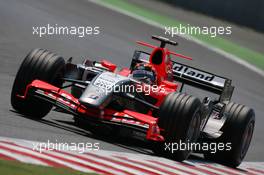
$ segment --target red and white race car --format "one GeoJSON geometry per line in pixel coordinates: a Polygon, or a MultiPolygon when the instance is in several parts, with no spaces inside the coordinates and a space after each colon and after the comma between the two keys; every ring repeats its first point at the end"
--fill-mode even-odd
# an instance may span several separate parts
{"type": "MultiPolygon", "coordinates": [[[[114,64],[106,60],[98,61],[85,60],[82,64],[73,64],[71,57],[67,62],[60,56],[43,49],[34,49],[25,58],[18,71],[12,88],[11,103],[14,109],[27,116],[36,119],[40,119],[47,115],[52,108],[56,106],[56,111],[72,114],[76,123],[84,125],[89,129],[90,125],[97,127],[106,126],[112,128],[114,134],[127,130],[132,137],[139,137],[153,143],[152,149],[156,154],[172,158],[181,161],[187,159],[192,151],[202,152],[206,158],[234,167],[238,166],[245,156],[249,147],[254,130],[255,118],[254,111],[250,108],[230,101],[234,88],[231,84],[231,80],[172,60],[171,55],[187,59],[192,59],[164,48],[166,44],[177,45],[174,41],[158,36],[152,36],[152,38],[161,42],[159,47],[139,41],[138,44],[152,48],[152,52],[135,51],[130,68],[119,68],[114,64]],[[229,147],[226,149],[220,149],[215,152],[191,149],[178,149],[174,146],[181,144],[206,144],[216,143],[229,147]],[[212,100],[209,96],[201,99],[182,92],[185,84],[217,94],[220,98],[212,100]],[[71,87],[71,92],[65,91],[67,87],[71,87]]],[[[92,132],[98,132],[94,128],[92,132]]]]}

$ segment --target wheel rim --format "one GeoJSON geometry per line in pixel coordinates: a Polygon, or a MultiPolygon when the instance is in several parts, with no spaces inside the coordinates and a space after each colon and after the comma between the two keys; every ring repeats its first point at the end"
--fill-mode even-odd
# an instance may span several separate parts
{"type": "Polygon", "coordinates": [[[254,123],[252,120],[248,125],[246,129],[245,130],[245,131],[242,144],[241,149],[241,155],[240,153],[242,160],[246,154],[248,149],[253,135],[254,127],[254,123]]]}

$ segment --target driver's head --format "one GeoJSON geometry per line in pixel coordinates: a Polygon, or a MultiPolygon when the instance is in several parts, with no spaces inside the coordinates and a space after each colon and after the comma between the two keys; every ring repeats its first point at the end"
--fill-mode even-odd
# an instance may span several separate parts
{"type": "Polygon", "coordinates": [[[156,72],[154,68],[155,67],[151,67],[153,66],[147,63],[140,63],[138,64],[137,64],[132,72],[133,79],[134,78],[138,80],[142,81],[149,84],[156,84],[157,79],[156,76],[156,72]]]}

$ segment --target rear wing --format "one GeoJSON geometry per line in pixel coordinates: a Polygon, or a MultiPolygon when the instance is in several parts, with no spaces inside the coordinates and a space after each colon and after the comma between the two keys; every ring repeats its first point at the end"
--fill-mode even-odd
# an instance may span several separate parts
{"type": "Polygon", "coordinates": [[[219,100],[222,102],[225,101],[230,101],[231,98],[233,93],[234,88],[231,83],[233,81],[227,78],[216,75],[196,68],[195,68],[181,63],[175,62],[173,60],[172,73],[173,71],[173,76],[175,80],[184,83],[182,84],[187,84],[201,89],[215,93],[221,96],[219,100]]]}

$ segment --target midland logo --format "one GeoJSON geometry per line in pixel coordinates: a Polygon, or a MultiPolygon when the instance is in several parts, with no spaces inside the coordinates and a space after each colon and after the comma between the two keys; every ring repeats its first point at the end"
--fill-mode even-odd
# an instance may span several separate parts
{"type": "Polygon", "coordinates": [[[173,64],[173,71],[177,74],[181,76],[186,76],[190,77],[204,81],[209,82],[211,82],[215,77],[214,75],[203,72],[192,68],[187,67],[183,65],[178,64],[174,63],[176,64],[173,64]]]}

